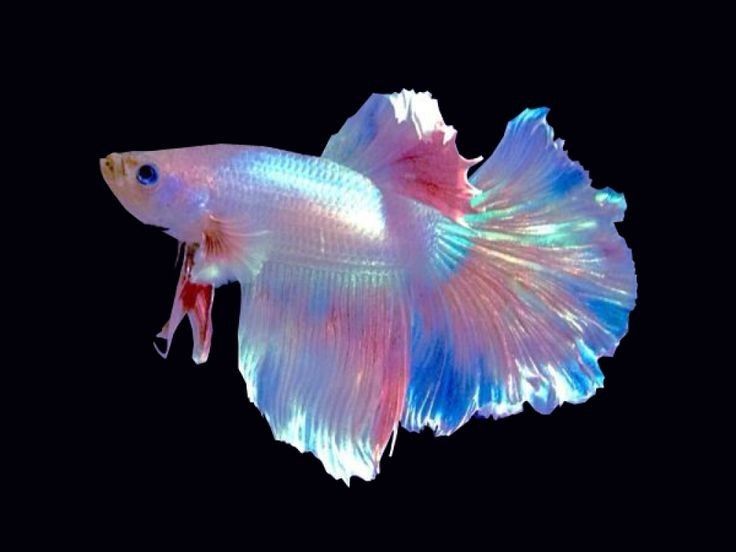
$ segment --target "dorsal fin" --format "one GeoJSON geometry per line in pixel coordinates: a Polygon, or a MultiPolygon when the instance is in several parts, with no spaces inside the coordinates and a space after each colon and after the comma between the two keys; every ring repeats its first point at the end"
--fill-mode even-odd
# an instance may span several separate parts
{"type": "Polygon", "coordinates": [[[467,160],[459,154],[455,143],[456,130],[444,123],[437,103],[428,92],[403,91],[389,95],[373,94],[328,142],[322,156],[352,168],[368,176],[383,190],[407,196],[432,206],[447,216],[455,220],[472,210],[468,201],[479,192],[468,180],[467,170],[482,159],[467,160]]]}

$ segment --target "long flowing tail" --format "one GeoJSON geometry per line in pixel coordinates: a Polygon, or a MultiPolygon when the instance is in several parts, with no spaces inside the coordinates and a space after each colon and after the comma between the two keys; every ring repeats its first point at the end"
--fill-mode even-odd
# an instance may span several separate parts
{"type": "Polygon", "coordinates": [[[411,376],[402,424],[413,431],[428,425],[441,435],[451,433],[475,414],[497,418],[519,412],[526,401],[539,412],[548,413],[563,402],[579,403],[589,398],[604,382],[596,359],[612,355],[627,330],[628,316],[635,303],[636,279],[631,252],[613,224],[623,218],[625,203],[623,196],[610,189],[593,189],[587,173],[579,164],[570,160],[545,119],[548,109],[528,109],[509,123],[504,137],[492,156],[469,179],[479,191],[469,202],[473,210],[458,221],[441,223],[437,243],[438,255],[452,273],[431,297],[414,303],[411,376]]]}
{"type": "Polygon", "coordinates": [[[428,426],[440,434],[452,433],[473,415],[500,417],[519,412],[527,401],[538,411],[548,413],[563,402],[583,402],[604,382],[596,359],[613,353],[627,329],[628,315],[635,303],[636,279],[631,253],[613,225],[624,217],[625,198],[611,189],[594,189],[584,168],[570,160],[546,120],[547,109],[527,109],[508,124],[504,137],[490,158],[467,179],[468,168],[478,162],[461,158],[455,144],[456,131],[443,122],[437,103],[429,94],[403,90],[399,94],[373,95],[328,143],[324,155],[365,173],[383,190],[397,234],[410,234],[405,254],[415,275],[424,272],[430,277],[414,279],[411,294],[411,367],[401,425],[413,431],[428,426]]]}

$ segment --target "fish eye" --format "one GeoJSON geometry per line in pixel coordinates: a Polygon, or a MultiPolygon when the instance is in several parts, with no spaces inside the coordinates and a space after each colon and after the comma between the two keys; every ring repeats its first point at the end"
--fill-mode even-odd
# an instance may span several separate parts
{"type": "Polygon", "coordinates": [[[150,164],[145,164],[140,166],[137,172],[136,177],[139,183],[146,186],[155,184],[158,179],[158,173],[155,166],[150,164]]]}

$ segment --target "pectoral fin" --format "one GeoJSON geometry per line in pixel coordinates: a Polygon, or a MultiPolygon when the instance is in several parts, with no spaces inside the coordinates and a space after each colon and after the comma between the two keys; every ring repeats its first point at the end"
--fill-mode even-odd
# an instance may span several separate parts
{"type": "Polygon", "coordinates": [[[246,219],[221,219],[211,216],[206,221],[202,237],[202,246],[197,249],[192,268],[192,277],[197,281],[206,281],[218,286],[229,282],[252,280],[257,276],[267,258],[270,245],[270,235],[268,231],[252,229],[246,219]]]}

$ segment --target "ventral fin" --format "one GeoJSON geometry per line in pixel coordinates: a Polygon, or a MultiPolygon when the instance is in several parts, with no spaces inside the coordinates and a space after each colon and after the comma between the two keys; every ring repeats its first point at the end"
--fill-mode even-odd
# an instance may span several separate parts
{"type": "Polygon", "coordinates": [[[322,156],[350,167],[368,176],[383,190],[407,196],[431,206],[456,221],[471,210],[468,201],[479,192],[467,179],[467,170],[482,159],[467,160],[457,152],[455,128],[444,123],[436,101],[426,92],[404,91],[387,95],[373,94],[353,117],[348,119],[339,132],[331,137],[324,150],[322,156]]]}
{"type": "Polygon", "coordinates": [[[170,317],[157,337],[165,340],[165,348],[161,349],[154,344],[159,354],[166,358],[175,332],[184,317],[188,316],[192,330],[193,338],[193,352],[192,357],[195,363],[200,364],[206,362],[210,349],[212,334],[211,314],[214,296],[214,286],[207,283],[196,283],[192,281],[192,272],[197,245],[187,245],[170,317]]]}

